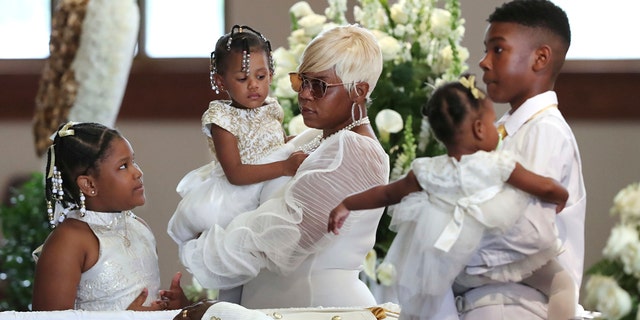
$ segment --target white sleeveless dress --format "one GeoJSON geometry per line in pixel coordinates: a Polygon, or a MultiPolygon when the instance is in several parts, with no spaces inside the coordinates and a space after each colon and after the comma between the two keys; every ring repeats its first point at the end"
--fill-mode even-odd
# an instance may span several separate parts
{"type": "Polygon", "coordinates": [[[142,291],[146,287],[149,293],[144,305],[148,306],[154,301],[159,299],[160,279],[155,237],[150,229],[130,211],[116,213],[87,211],[84,217],[80,217],[77,211],[71,211],[67,217],[86,222],[99,240],[100,248],[99,258],[95,265],[81,275],[75,303],[75,309],[91,311],[108,311],[125,310],[142,291]]]}

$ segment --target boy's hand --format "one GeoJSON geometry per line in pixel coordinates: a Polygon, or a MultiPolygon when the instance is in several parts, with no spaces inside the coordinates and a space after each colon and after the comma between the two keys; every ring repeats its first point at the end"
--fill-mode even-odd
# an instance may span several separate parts
{"type": "Polygon", "coordinates": [[[337,235],[339,234],[339,230],[343,225],[346,219],[350,213],[350,210],[341,202],[337,207],[333,209],[330,213],[327,232],[332,232],[337,235]]]}
{"type": "Polygon", "coordinates": [[[149,306],[143,306],[144,303],[148,295],[148,289],[144,288],[140,295],[136,297],[132,303],[127,307],[127,310],[140,311],[153,311],[164,310],[167,308],[167,304],[163,301],[155,301],[149,306]]]}
{"type": "Polygon", "coordinates": [[[176,309],[180,309],[190,304],[181,287],[180,282],[182,276],[181,272],[177,272],[172,279],[169,291],[161,289],[160,294],[162,301],[166,304],[166,308],[172,310],[176,309]]]}

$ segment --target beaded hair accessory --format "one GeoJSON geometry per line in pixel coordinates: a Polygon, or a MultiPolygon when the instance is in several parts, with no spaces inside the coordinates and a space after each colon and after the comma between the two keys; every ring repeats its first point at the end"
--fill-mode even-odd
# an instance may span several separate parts
{"type": "MultiPolygon", "coordinates": [[[[54,228],[66,218],[68,213],[74,205],[68,206],[64,206],[64,191],[62,175],[61,171],[56,167],[55,148],[55,144],[52,144],[49,148],[50,157],[49,164],[49,170],[46,179],[51,179],[51,197],[47,201],[47,211],[49,223],[52,228],[54,228]]],[[[50,139],[55,142],[56,137],[59,139],[65,137],[75,135],[75,131],[71,128],[77,123],[73,122],[67,122],[63,127],[52,135],[50,139]]],[[[80,191],[80,207],[79,205],[80,216],[84,216],[86,212],[85,203],[85,195],[80,191]]]]}
{"type": "Polygon", "coordinates": [[[485,98],[485,94],[476,87],[475,86],[475,75],[469,75],[468,77],[464,77],[464,76],[459,79],[460,84],[462,84],[465,88],[469,89],[471,93],[475,99],[483,99],[485,98]]]}
{"type": "MultiPolygon", "coordinates": [[[[232,29],[226,44],[226,51],[230,53],[234,35],[245,33],[245,28],[260,37],[266,44],[268,52],[269,69],[273,72],[274,70],[274,63],[272,55],[272,51],[270,41],[259,32],[245,25],[234,25],[232,29]]],[[[248,77],[250,72],[250,48],[247,39],[242,39],[242,48],[241,71],[244,72],[248,77]]],[[[218,72],[216,64],[215,50],[211,52],[210,61],[210,81],[212,90],[219,94],[219,88],[215,82],[214,75],[218,72]]]]}

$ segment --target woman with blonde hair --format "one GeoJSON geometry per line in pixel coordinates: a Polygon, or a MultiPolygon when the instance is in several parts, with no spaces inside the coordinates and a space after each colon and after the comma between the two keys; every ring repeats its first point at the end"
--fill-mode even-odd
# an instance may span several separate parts
{"type": "Polygon", "coordinates": [[[377,303],[368,288],[358,277],[366,254],[374,245],[377,226],[384,208],[353,212],[339,238],[326,232],[326,224],[330,211],[347,195],[359,192],[388,181],[389,168],[388,157],[378,141],[369,123],[366,104],[382,70],[382,54],[376,39],[370,31],[355,25],[345,25],[326,30],[311,41],[305,50],[298,71],[290,74],[293,89],[298,93],[299,106],[305,125],[311,128],[289,142],[308,154],[295,175],[280,187],[254,211],[246,212],[234,218],[226,228],[215,226],[203,232],[197,239],[189,240],[180,246],[180,260],[201,284],[208,288],[222,289],[244,285],[240,304],[249,308],[269,308],[326,306],[339,307],[372,306],[377,303]]]}

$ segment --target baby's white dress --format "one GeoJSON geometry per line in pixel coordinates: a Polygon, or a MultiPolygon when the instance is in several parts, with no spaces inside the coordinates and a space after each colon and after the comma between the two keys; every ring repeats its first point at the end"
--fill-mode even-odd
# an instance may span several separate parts
{"type": "Polygon", "coordinates": [[[130,211],[116,213],[87,211],[84,217],[79,216],[78,211],[70,211],[67,217],[80,220],[87,223],[98,239],[100,246],[100,254],[97,263],[82,274],[79,282],[75,304],[75,309],[91,311],[112,311],[125,310],[146,287],[149,293],[144,305],[148,306],[154,301],[159,299],[160,278],[155,238],[148,226],[140,220],[130,211]]]}
{"type": "Polygon", "coordinates": [[[293,146],[284,144],[284,133],[282,125],[283,111],[275,98],[267,98],[264,106],[253,109],[242,109],[231,106],[229,100],[219,100],[211,101],[209,107],[202,116],[202,129],[208,140],[214,159],[209,163],[188,173],[178,184],[176,190],[182,198],[168,224],[168,233],[178,245],[194,237],[215,224],[225,227],[237,214],[255,209],[259,205],[260,195],[264,186],[264,182],[247,185],[234,185],[229,182],[217,158],[211,135],[211,125],[215,124],[228,131],[236,137],[241,160],[243,164],[262,164],[286,159],[294,151],[293,146]]]}
{"type": "Polygon", "coordinates": [[[530,197],[525,193],[514,188],[505,183],[515,167],[516,160],[509,152],[489,152],[479,151],[473,154],[462,156],[460,161],[446,155],[429,158],[418,158],[412,164],[412,169],[423,191],[411,193],[389,211],[392,216],[391,228],[398,232],[383,263],[391,263],[397,270],[396,287],[403,316],[425,319],[436,313],[444,297],[450,290],[454,279],[463,268],[478,244],[485,231],[497,232],[504,231],[516,221],[530,197]]]}

